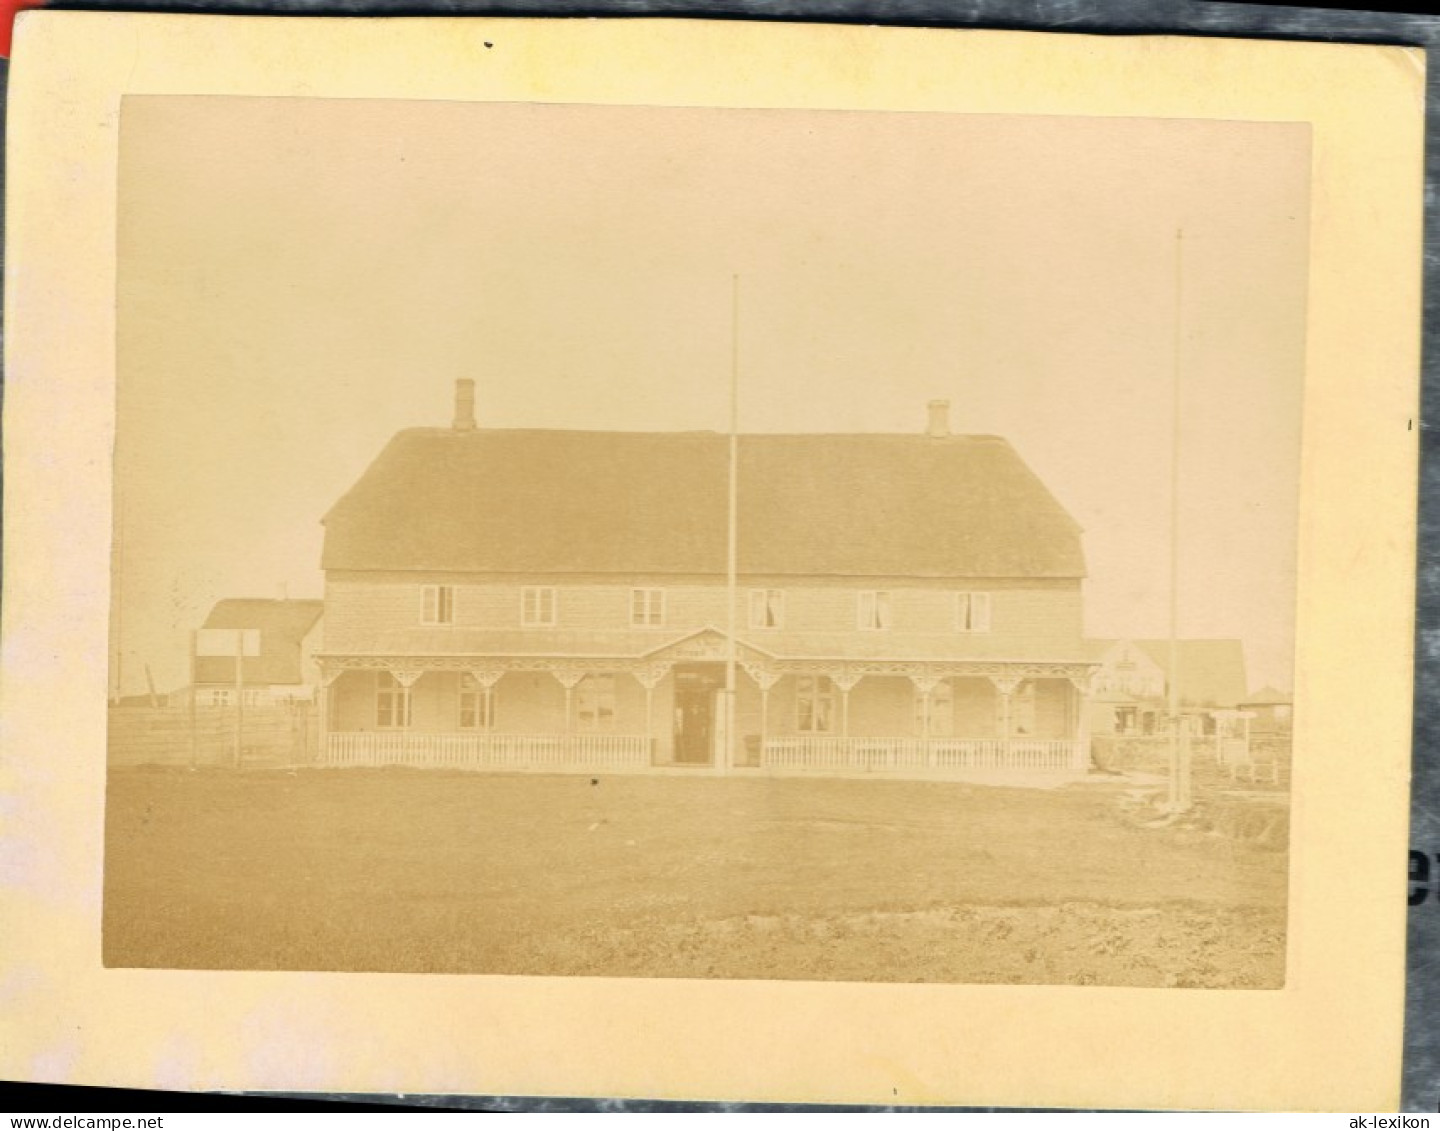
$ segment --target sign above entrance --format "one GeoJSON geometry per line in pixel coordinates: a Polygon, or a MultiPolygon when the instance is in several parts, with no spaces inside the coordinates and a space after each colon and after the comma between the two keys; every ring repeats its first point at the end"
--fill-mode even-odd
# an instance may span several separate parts
{"type": "Polygon", "coordinates": [[[705,632],[681,641],[659,654],[662,658],[677,660],[724,660],[726,656],[726,639],[723,634],[716,632],[705,632]]]}

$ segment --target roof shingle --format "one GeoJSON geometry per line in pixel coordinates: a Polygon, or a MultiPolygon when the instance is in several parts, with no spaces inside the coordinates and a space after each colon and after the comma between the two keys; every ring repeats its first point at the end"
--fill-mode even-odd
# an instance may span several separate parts
{"type": "MultiPolygon", "coordinates": [[[[591,573],[720,574],[726,569],[728,437],[712,432],[644,433],[526,430],[459,431],[427,428],[401,431],[326,516],[323,568],[337,570],[401,570],[549,574],[591,573]]],[[[1006,441],[992,436],[838,435],[755,435],[739,437],[738,566],[746,575],[998,578],[1083,578],[1080,528],[1006,441]]]]}

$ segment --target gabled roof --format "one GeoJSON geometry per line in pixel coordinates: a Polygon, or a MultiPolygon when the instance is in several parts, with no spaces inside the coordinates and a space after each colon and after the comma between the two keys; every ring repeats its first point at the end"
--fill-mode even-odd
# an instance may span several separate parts
{"type": "MultiPolygon", "coordinates": [[[[222,599],[212,609],[201,628],[210,629],[258,629],[260,633],[260,655],[244,659],[243,675],[246,685],[281,685],[303,683],[305,673],[301,671],[303,641],[323,613],[323,601],[306,599],[281,600],[280,599],[222,599]]],[[[201,656],[196,658],[196,683],[232,684],[235,678],[234,658],[201,656]]]]}
{"type": "MultiPolygon", "coordinates": [[[[1182,639],[1177,642],[1180,698],[1184,704],[1227,707],[1236,705],[1244,698],[1247,685],[1243,644],[1238,639],[1182,639]]],[[[1170,676],[1170,641],[1166,639],[1135,639],[1130,641],[1155,663],[1168,680],[1170,676]]],[[[1101,641],[1101,656],[1123,640],[1101,641]]]]}
{"type": "MultiPolygon", "coordinates": [[[[728,437],[715,433],[629,433],[572,431],[411,429],[399,433],[325,518],[324,569],[517,573],[722,574],[726,569],[728,437]]],[[[854,435],[746,435],[739,438],[738,566],[747,575],[997,578],[1079,578],[1085,575],[1079,527],[1006,441],[995,436],[854,435]]]]}
{"type": "Polygon", "coordinates": [[[1292,703],[1292,696],[1288,693],[1277,689],[1269,684],[1244,697],[1240,702],[1240,706],[1263,706],[1286,705],[1292,703]]]}

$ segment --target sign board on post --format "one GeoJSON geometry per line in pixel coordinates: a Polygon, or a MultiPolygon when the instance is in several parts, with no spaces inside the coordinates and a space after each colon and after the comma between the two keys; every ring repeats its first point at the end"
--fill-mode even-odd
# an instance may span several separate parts
{"type": "Polygon", "coordinates": [[[256,629],[201,629],[197,631],[196,648],[196,656],[234,658],[237,654],[249,657],[260,655],[260,631],[256,629]]]}

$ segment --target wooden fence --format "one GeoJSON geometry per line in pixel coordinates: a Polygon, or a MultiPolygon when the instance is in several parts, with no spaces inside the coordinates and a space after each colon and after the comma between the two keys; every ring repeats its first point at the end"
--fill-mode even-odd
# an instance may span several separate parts
{"type": "Polygon", "coordinates": [[[1088,764],[1083,746],[1078,740],[919,738],[861,738],[826,736],[797,736],[765,739],[760,759],[761,766],[768,769],[884,773],[984,770],[1050,770],[1085,769],[1088,764]]]}
{"type": "MultiPolygon", "coordinates": [[[[108,763],[113,766],[168,765],[236,766],[236,709],[232,707],[197,707],[193,719],[187,707],[112,706],[109,711],[108,740],[108,763]]],[[[305,764],[318,760],[318,728],[312,704],[298,703],[245,707],[240,733],[240,766],[305,764]]]]}

